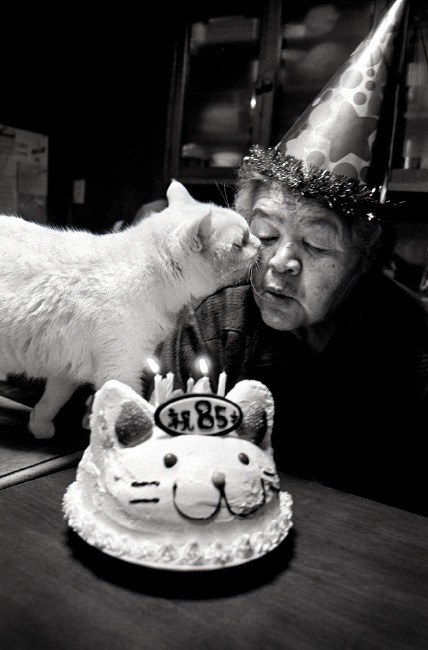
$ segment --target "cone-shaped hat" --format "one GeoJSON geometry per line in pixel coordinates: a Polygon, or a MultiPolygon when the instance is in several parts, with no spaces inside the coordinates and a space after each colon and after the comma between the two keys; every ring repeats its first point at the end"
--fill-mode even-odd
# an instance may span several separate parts
{"type": "Polygon", "coordinates": [[[397,38],[404,20],[407,0],[395,0],[376,28],[358,47],[274,148],[267,151],[255,146],[243,162],[243,167],[248,166],[270,176],[286,182],[303,193],[334,204],[346,195],[353,195],[351,203],[379,201],[379,190],[384,180],[393,120],[394,101],[390,91],[394,75],[397,71],[397,38]]]}

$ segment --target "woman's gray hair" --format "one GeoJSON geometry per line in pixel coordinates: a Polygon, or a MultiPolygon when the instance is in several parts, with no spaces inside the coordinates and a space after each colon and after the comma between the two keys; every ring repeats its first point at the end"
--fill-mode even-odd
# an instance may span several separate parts
{"type": "MultiPolygon", "coordinates": [[[[345,216],[335,211],[343,219],[348,219],[352,240],[361,254],[366,270],[373,268],[383,268],[391,259],[395,243],[395,232],[390,222],[384,223],[377,220],[368,220],[357,217],[345,216]]],[[[289,188],[284,182],[267,177],[260,173],[249,169],[246,173],[241,173],[236,185],[235,204],[235,209],[249,221],[260,188],[268,184],[280,188],[286,200],[296,201],[299,197],[305,197],[299,191],[289,188]]],[[[326,203],[322,203],[325,207],[329,207],[326,203]]]]}

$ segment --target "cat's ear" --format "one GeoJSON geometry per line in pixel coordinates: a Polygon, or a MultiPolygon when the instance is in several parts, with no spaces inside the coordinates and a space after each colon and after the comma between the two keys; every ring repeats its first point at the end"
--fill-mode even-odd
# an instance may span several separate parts
{"type": "Polygon", "coordinates": [[[192,197],[184,186],[176,180],[172,180],[170,184],[166,194],[169,205],[176,203],[197,203],[197,201],[192,197]]]}
{"type": "Polygon", "coordinates": [[[116,447],[122,448],[140,445],[153,435],[154,421],[154,407],[128,386],[116,380],[110,380],[104,384],[95,396],[91,418],[91,446],[96,453],[97,449],[116,447]]]}
{"type": "Polygon", "coordinates": [[[233,433],[239,437],[244,438],[257,445],[266,451],[272,451],[271,441],[274,413],[274,402],[273,397],[270,391],[265,385],[258,381],[254,380],[244,380],[237,383],[226,396],[230,400],[240,406],[243,414],[243,420],[241,426],[233,433]]]}
{"type": "Polygon", "coordinates": [[[207,206],[207,212],[194,221],[189,226],[189,240],[191,243],[192,250],[199,251],[204,250],[207,246],[208,241],[212,233],[212,210],[207,206]]]}

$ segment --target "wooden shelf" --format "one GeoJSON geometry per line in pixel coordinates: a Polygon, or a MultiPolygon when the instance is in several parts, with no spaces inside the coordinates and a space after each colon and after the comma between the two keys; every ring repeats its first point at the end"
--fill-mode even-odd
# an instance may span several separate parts
{"type": "Polygon", "coordinates": [[[180,166],[180,168],[176,179],[184,184],[205,184],[209,185],[222,184],[234,184],[237,179],[237,168],[221,167],[196,167],[191,166],[187,167],[180,166]]]}

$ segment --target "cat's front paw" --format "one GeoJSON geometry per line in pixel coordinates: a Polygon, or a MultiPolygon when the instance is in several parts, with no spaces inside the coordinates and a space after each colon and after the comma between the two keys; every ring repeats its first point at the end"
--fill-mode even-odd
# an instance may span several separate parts
{"type": "Polygon", "coordinates": [[[52,438],[55,433],[55,429],[54,424],[50,421],[45,421],[39,420],[33,416],[34,411],[31,411],[28,427],[29,431],[33,434],[35,438],[40,439],[45,439],[52,438]]]}

